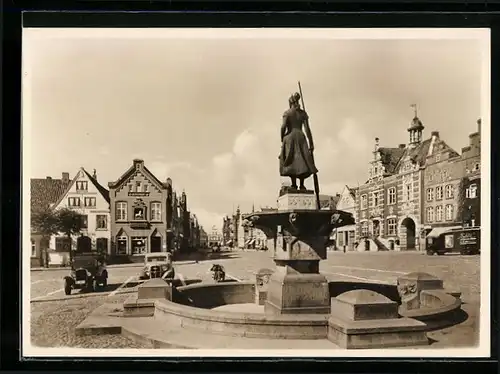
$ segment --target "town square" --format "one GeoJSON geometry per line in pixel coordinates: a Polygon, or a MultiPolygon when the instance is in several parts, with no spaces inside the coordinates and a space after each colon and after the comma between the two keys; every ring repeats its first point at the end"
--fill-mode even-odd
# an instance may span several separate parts
{"type": "Polygon", "coordinates": [[[26,300],[24,313],[28,313],[30,345],[36,348],[123,349],[207,350],[214,349],[280,350],[333,351],[421,352],[481,347],[484,335],[484,259],[490,257],[484,238],[485,200],[484,172],[485,124],[490,119],[484,108],[482,49],[485,41],[478,36],[435,39],[394,37],[365,39],[276,37],[267,39],[256,33],[256,38],[181,36],[113,38],[97,31],[59,36],[49,30],[28,30],[26,59],[31,155],[24,206],[29,211],[30,247],[23,249],[26,300]],[[304,50],[288,65],[279,56],[293,53],[300,47],[304,50]],[[58,67],[66,71],[67,81],[53,80],[58,67]],[[49,140],[60,144],[48,152],[45,146],[49,140]]]}

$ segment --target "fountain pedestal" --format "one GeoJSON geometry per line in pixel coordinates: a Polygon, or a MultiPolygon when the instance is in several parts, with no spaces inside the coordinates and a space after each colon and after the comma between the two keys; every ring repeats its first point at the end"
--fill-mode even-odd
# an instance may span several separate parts
{"type": "Polygon", "coordinates": [[[330,234],[334,228],[354,223],[351,213],[328,210],[318,210],[311,206],[310,201],[314,196],[311,191],[297,191],[292,193],[286,193],[280,196],[277,211],[255,213],[245,217],[250,225],[262,230],[266,234],[272,250],[276,269],[269,279],[265,309],[265,313],[269,315],[296,314],[330,314],[330,296],[328,282],[325,276],[319,273],[319,264],[320,260],[326,259],[326,249],[330,234]]]}

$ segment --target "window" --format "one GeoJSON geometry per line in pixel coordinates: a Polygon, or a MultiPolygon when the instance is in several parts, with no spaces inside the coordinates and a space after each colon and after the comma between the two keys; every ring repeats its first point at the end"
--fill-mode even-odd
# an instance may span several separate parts
{"type": "Polygon", "coordinates": [[[474,166],[474,169],[472,170],[477,171],[480,169],[480,164],[478,163],[477,162],[474,166]]]}
{"type": "Polygon", "coordinates": [[[107,216],[105,215],[96,215],[96,228],[100,230],[106,230],[108,225],[107,216]]]}
{"type": "Polygon", "coordinates": [[[388,189],[388,204],[391,205],[396,203],[396,188],[394,187],[392,187],[388,189]]]}
{"type": "Polygon", "coordinates": [[[435,159],[436,162],[439,162],[441,159],[441,155],[440,154],[436,154],[435,159]]]}
{"type": "Polygon", "coordinates": [[[118,237],[117,240],[117,244],[116,253],[119,255],[126,255],[127,253],[128,242],[127,237],[118,237]]]}
{"type": "Polygon", "coordinates": [[[157,202],[153,202],[151,205],[151,220],[154,221],[161,221],[161,203],[157,202]]]}
{"type": "Polygon", "coordinates": [[[366,221],[361,224],[361,236],[363,237],[367,237],[369,232],[368,222],[366,221]]]}
{"type": "Polygon", "coordinates": [[[55,247],[56,252],[69,252],[70,246],[70,239],[69,239],[66,237],[56,237],[55,240],[55,247]]]}
{"type": "Polygon", "coordinates": [[[367,196],[368,195],[364,194],[362,195],[361,196],[361,209],[366,209],[367,207],[367,196]]]}
{"type": "Polygon", "coordinates": [[[84,206],[87,207],[95,207],[96,205],[96,198],[94,197],[85,197],[84,200],[84,206]]]}
{"type": "Polygon", "coordinates": [[[454,246],[454,239],[453,234],[449,234],[451,235],[445,235],[445,248],[448,249],[452,249],[454,246]]]}
{"type": "Polygon", "coordinates": [[[434,190],[433,188],[429,188],[428,190],[427,188],[427,201],[430,202],[434,200],[434,190]]]}
{"type": "Polygon", "coordinates": [[[131,184],[127,187],[129,187],[129,192],[133,192],[133,185],[131,184]]]}
{"type": "Polygon", "coordinates": [[[136,182],[136,192],[142,192],[142,186],[141,182],[136,182]]]}
{"type": "Polygon", "coordinates": [[[35,240],[31,240],[31,257],[36,257],[36,245],[35,240]]]}
{"type": "Polygon", "coordinates": [[[149,185],[147,184],[145,184],[143,188],[144,188],[144,192],[149,192],[149,185]]]}
{"type": "Polygon", "coordinates": [[[395,218],[390,218],[392,219],[388,219],[387,222],[388,235],[392,236],[396,236],[397,222],[395,218]]]}
{"type": "Polygon", "coordinates": [[[412,187],[411,184],[407,184],[405,187],[405,200],[408,201],[412,200],[411,197],[412,197],[411,190],[412,187]]]}
{"type": "Polygon", "coordinates": [[[107,253],[108,251],[108,239],[106,238],[97,238],[96,241],[96,248],[97,252],[102,253],[107,253]]]}
{"type": "Polygon", "coordinates": [[[434,208],[432,207],[428,207],[427,210],[427,222],[430,223],[434,221],[434,208]]]}
{"type": "Polygon", "coordinates": [[[372,195],[372,206],[377,207],[379,205],[380,201],[379,196],[379,192],[374,192],[372,195]]]}
{"type": "Polygon", "coordinates": [[[147,251],[147,237],[132,237],[131,240],[131,244],[132,254],[145,254],[147,251]]]}
{"type": "Polygon", "coordinates": [[[116,220],[127,220],[127,203],[125,202],[117,202],[116,205],[116,220]]]}
{"type": "Polygon", "coordinates": [[[442,200],[443,198],[443,188],[442,186],[438,186],[437,188],[436,186],[436,200],[442,200]]]}
{"type": "Polygon", "coordinates": [[[78,197],[69,197],[68,200],[68,206],[71,207],[79,207],[81,204],[80,198],[78,197]]]}
{"type": "Polygon", "coordinates": [[[88,189],[88,182],[86,181],[77,181],[76,184],[76,190],[79,191],[87,191],[88,189]]]}
{"type": "Polygon", "coordinates": [[[468,198],[472,199],[477,197],[477,185],[475,184],[471,184],[466,190],[466,198],[468,198]]]}
{"type": "Polygon", "coordinates": [[[453,220],[454,216],[454,209],[453,205],[446,205],[445,212],[445,218],[448,222],[449,221],[453,220]]]}
{"type": "Polygon", "coordinates": [[[436,209],[436,213],[435,211],[436,217],[436,222],[440,222],[443,221],[443,206],[437,206],[436,209]]]}
{"type": "Polygon", "coordinates": [[[88,227],[88,215],[81,215],[81,228],[83,229],[87,229],[88,227]]]}
{"type": "Polygon", "coordinates": [[[454,185],[446,185],[445,190],[446,199],[452,199],[454,197],[453,186],[454,185]]]}

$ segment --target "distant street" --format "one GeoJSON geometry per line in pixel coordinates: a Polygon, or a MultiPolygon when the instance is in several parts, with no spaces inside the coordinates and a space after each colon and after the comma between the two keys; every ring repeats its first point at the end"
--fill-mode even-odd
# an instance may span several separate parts
{"type": "MultiPolygon", "coordinates": [[[[398,253],[392,252],[356,253],[330,252],[327,260],[321,262],[320,270],[330,280],[380,282],[384,283],[395,284],[398,276],[410,272],[419,271],[426,272],[444,279],[445,286],[462,291],[465,302],[479,303],[480,275],[479,256],[428,256],[415,252],[404,252],[398,253]]],[[[204,281],[211,281],[210,266],[214,263],[219,263],[224,266],[228,276],[236,280],[253,280],[255,272],[264,267],[274,269],[274,264],[271,258],[271,252],[239,251],[217,253],[208,258],[197,263],[193,261],[183,261],[174,263],[179,280],[200,279],[204,281]]],[[[64,296],[62,288],[64,276],[69,273],[67,269],[31,271],[31,300],[39,300],[57,298],[64,296]]],[[[138,285],[137,277],[141,264],[136,266],[116,267],[109,267],[109,273],[108,288],[102,292],[115,294],[130,291],[138,285]]],[[[73,291],[75,295],[81,291],[73,291]]]]}

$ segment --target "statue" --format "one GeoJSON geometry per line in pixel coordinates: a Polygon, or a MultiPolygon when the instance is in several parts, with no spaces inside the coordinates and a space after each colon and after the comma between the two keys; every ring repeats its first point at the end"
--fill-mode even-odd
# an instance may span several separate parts
{"type": "Polygon", "coordinates": [[[283,121],[281,129],[281,138],[282,144],[280,156],[280,175],[290,177],[291,181],[291,187],[297,189],[297,177],[300,182],[300,190],[306,190],[304,180],[318,172],[314,162],[313,156],[314,144],[308,120],[308,116],[305,110],[301,109],[299,101],[301,97],[299,93],[295,93],[289,99],[289,104],[290,108],[283,114],[283,121]],[[304,132],[301,130],[304,126],[304,132]]]}

